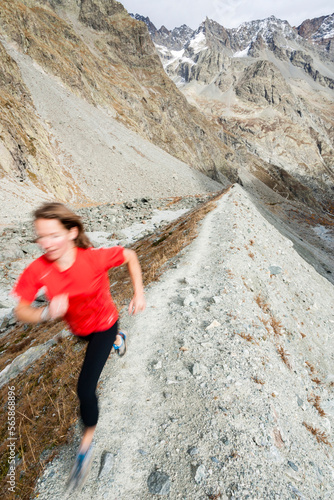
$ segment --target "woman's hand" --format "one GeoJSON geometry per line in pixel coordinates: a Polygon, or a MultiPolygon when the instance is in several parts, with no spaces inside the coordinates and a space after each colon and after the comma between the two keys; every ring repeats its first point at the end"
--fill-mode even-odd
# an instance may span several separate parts
{"type": "Polygon", "coordinates": [[[128,249],[124,249],[123,252],[124,258],[128,268],[134,291],[134,295],[129,305],[129,314],[131,315],[141,311],[144,311],[146,307],[146,303],[144,295],[144,290],[143,286],[141,269],[140,264],[138,258],[136,254],[133,250],[128,249]]]}
{"type": "Polygon", "coordinates": [[[67,294],[61,294],[54,297],[50,302],[48,306],[36,308],[37,307],[32,307],[30,302],[25,300],[20,300],[19,304],[15,307],[15,314],[18,320],[27,323],[38,323],[42,321],[46,321],[50,319],[55,319],[62,318],[66,313],[68,309],[69,303],[67,294]]]}
{"type": "Polygon", "coordinates": [[[68,309],[69,304],[68,295],[66,294],[62,294],[55,296],[50,302],[48,307],[48,317],[51,319],[55,319],[62,318],[66,313],[68,309]]]}
{"type": "Polygon", "coordinates": [[[146,307],[146,301],[144,295],[145,294],[135,294],[130,302],[128,310],[130,315],[134,315],[139,312],[144,311],[146,307]]]}

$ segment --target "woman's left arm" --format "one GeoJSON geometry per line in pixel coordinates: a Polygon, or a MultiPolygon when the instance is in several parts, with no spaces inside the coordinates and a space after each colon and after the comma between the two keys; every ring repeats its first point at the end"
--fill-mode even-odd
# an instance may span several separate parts
{"type": "Polygon", "coordinates": [[[125,260],[124,264],[127,264],[128,269],[132,283],[134,295],[129,305],[129,314],[136,314],[137,312],[144,311],[146,307],[146,303],[144,295],[144,289],[142,279],[142,274],[140,264],[136,253],[132,250],[128,249],[124,249],[123,253],[125,260]]]}

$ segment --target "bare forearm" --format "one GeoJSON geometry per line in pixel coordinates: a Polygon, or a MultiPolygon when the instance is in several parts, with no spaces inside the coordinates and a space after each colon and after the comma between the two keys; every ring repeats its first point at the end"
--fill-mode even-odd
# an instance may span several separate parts
{"type": "Polygon", "coordinates": [[[14,311],[17,319],[25,323],[38,323],[42,321],[42,318],[41,318],[44,307],[34,308],[36,307],[28,306],[17,306],[14,311]]]}
{"type": "Polygon", "coordinates": [[[53,297],[47,306],[39,308],[32,307],[31,304],[26,301],[22,300],[17,306],[14,311],[17,318],[21,321],[27,323],[37,323],[51,319],[53,320],[62,318],[66,313],[69,305],[68,296],[65,294],[60,294],[60,295],[53,297]]]}
{"type": "Polygon", "coordinates": [[[144,290],[142,278],[142,274],[140,264],[137,256],[135,252],[131,250],[125,250],[126,262],[131,280],[134,292],[135,295],[140,294],[144,294],[144,290]]]}
{"type": "Polygon", "coordinates": [[[125,261],[127,265],[134,291],[134,296],[130,302],[128,310],[130,314],[136,314],[137,312],[144,311],[146,306],[146,303],[144,295],[144,290],[142,278],[142,274],[140,264],[137,256],[135,252],[125,248],[124,253],[125,261]]]}

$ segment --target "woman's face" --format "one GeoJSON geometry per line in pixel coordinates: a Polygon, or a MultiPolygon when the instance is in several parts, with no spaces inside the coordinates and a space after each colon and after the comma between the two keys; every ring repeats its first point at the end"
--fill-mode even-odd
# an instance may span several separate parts
{"type": "Polygon", "coordinates": [[[69,251],[75,247],[74,241],[78,234],[78,230],[76,226],[68,231],[58,219],[37,219],[35,222],[36,241],[43,251],[47,259],[51,261],[56,261],[60,259],[69,251]]]}

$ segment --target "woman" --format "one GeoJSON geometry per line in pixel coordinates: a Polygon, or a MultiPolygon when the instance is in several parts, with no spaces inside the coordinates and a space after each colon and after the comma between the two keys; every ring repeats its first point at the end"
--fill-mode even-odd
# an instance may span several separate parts
{"type": "Polygon", "coordinates": [[[44,204],[34,212],[34,223],[37,242],[45,253],[29,265],[21,275],[13,290],[19,301],[15,311],[17,318],[26,323],[36,323],[63,318],[68,324],[73,333],[88,342],[85,358],[79,376],[77,390],[80,403],[80,413],[85,428],[77,457],[69,479],[69,485],[71,489],[82,483],[87,473],[92,456],[92,439],[98,419],[98,404],[96,393],[98,380],[112,347],[122,356],[126,349],[126,336],[122,333],[117,333],[118,312],[111,298],[107,270],[125,263],[128,267],[134,291],[134,295],[129,305],[129,314],[135,314],[146,309],[140,264],[134,251],[120,247],[94,249],[84,231],[80,217],[60,203],[54,202],[44,204]],[[32,307],[37,292],[42,288],[50,303],[45,307],[32,307]]]}

